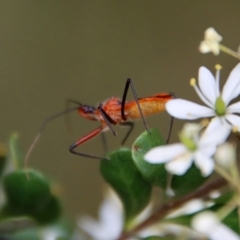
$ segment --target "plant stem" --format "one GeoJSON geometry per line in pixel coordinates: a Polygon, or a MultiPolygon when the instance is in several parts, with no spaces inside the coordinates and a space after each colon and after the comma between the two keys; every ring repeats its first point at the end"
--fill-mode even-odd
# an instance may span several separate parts
{"type": "Polygon", "coordinates": [[[203,197],[207,195],[214,190],[223,187],[227,182],[226,180],[222,178],[218,178],[207,184],[206,184],[195,191],[181,198],[167,203],[163,205],[154,213],[148,218],[141,223],[139,225],[127,232],[123,232],[119,238],[118,240],[124,240],[128,239],[128,237],[132,236],[138,232],[139,231],[153,224],[162,219],[171,211],[178,208],[185,203],[193,199],[203,197]]]}
{"type": "Polygon", "coordinates": [[[221,51],[222,51],[238,59],[240,59],[240,54],[239,53],[232,50],[228,48],[221,44],[219,44],[221,51]]]}

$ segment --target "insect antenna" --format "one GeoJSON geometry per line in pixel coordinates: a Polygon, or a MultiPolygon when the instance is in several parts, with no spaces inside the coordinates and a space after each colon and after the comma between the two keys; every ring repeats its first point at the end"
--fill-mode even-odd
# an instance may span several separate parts
{"type": "Polygon", "coordinates": [[[30,146],[26,154],[25,160],[24,163],[25,168],[27,168],[27,163],[30,155],[40,138],[41,135],[47,123],[54,119],[66,114],[72,111],[79,109],[80,106],[81,108],[81,105],[79,106],[67,109],[63,111],[53,115],[45,119],[40,128],[38,133],[30,146]]]}
{"type": "MultiPolygon", "coordinates": [[[[68,133],[71,133],[72,129],[71,127],[71,123],[70,114],[65,114],[65,122],[66,128],[68,133]]],[[[66,110],[71,108],[70,105],[70,104],[74,104],[76,105],[81,106],[83,105],[79,102],[75,100],[71,99],[67,99],[65,103],[65,108],[66,110]]]]}

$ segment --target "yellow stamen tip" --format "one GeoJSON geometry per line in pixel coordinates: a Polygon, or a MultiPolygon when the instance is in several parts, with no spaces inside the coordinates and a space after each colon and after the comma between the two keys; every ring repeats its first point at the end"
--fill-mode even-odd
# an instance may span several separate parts
{"type": "Polygon", "coordinates": [[[216,64],[215,67],[216,70],[221,70],[222,68],[223,67],[219,64],[216,64]]]}
{"type": "Polygon", "coordinates": [[[236,126],[235,125],[232,129],[232,132],[235,133],[239,131],[239,128],[236,126]]]}
{"type": "Polygon", "coordinates": [[[196,84],[196,80],[197,79],[194,78],[190,79],[190,84],[191,86],[195,86],[196,84]]]}
{"type": "Polygon", "coordinates": [[[201,121],[201,125],[204,127],[206,127],[209,123],[209,119],[204,119],[201,121]]]}

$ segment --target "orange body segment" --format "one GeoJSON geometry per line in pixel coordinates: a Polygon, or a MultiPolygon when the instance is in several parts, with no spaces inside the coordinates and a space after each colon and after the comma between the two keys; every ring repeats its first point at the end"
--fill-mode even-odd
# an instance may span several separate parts
{"type": "MultiPolygon", "coordinates": [[[[105,102],[102,107],[105,111],[111,118],[111,119],[117,123],[119,123],[123,122],[121,115],[121,100],[120,98],[112,97],[105,102]]],[[[100,116],[101,118],[101,115],[100,116]]]]}
{"type": "MultiPolygon", "coordinates": [[[[153,96],[138,99],[139,104],[142,112],[145,117],[165,111],[165,106],[166,102],[174,98],[173,97],[173,96],[169,94],[165,93],[160,93],[162,94],[157,94],[153,96]]],[[[126,121],[122,119],[121,112],[121,100],[120,98],[112,97],[104,102],[103,104],[102,102],[102,107],[106,113],[110,116],[112,120],[118,124],[125,122],[126,121]]],[[[124,110],[127,120],[136,119],[137,119],[141,118],[141,113],[140,115],[139,109],[136,103],[136,101],[125,102],[125,106],[124,110]]],[[[94,114],[98,121],[105,122],[100,113],[96,108],[96,110],[94,114]]],[[[90,117],[87,118],[90,119],[90,117]]]]}
{"type": "MultiPolygon", "coordinates": [[[[172,97],[174,96],[167,94],[158,94],[151,97],[149,97],[138,99],[142,112],[144,116],[148,116],[159,113],[165,111],[165,106],[166,102],[174,98],[172,97]]],[[[141,118],[141,116],[137,105],[135,101],[131,102],[130,102],[125,105],[125,110],[127,118],[132,119],[136,119],[141,118]]]]}

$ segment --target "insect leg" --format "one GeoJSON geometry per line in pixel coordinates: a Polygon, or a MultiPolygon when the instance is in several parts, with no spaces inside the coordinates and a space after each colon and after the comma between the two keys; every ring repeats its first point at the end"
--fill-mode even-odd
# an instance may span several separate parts
{"type": "Polygon", "coordinates": [[[102,132],[101,135],[102,143],[105,155],[108,151],[107,142],[106,140],[106,137],[104,132],[102,132]]]}
{"type": "Polygon", "coordinates": [[[104,160],[109,160],[108,158],[100,157],[92,155],[79,152],[75,151],[75,148],[87,141],[94,137],[98,134],[103,130],[103,128],[101,125],[100,127],[94,130],[88,134],[81,138],[69,147],[69,151],[74,154],[79,155],[85,157],[104,160]]]}
{"type": "Polygon", "coordinates": [[[175,118],[171,116],[170,124],[167,138],[166,142],[168,145],[169,142],[172,130],[174,119],[175,118]]]}
{"type": "Polygon", "coordinates": [[[121,143],[122,146],[126,141],[131,133],[134,127],[134,123],[132,122],[125,122],[120,124],[122,125],[120,126],[129,126],[129,129],[126,134],[121,143]]]}
{"type": "Polygon", "coordinates": [[[113,129],[111,124],[116,124],[116,122],[112,120],[112,119],[104,110],[100,105],[98,108],[98,109],[100,112],[107,125],[115,137],[117,135],[116,131],[113,129]]]}
{"type": "Polygon", "coordinates": [[[124,112],[125,108],[125,106],[127,94],[129,87],[130,85],[131,87],[131,89],[133,93],[135,100],[139,110],[143,123],[146,130],[149,131],[148,127],[146,123],[145,119],[140,106],[137,95],[133,82],[129,77],[126,81],[125,87],[122,99],[121,108],[121,115],[123,120],[127,120],[124,112]]]}

